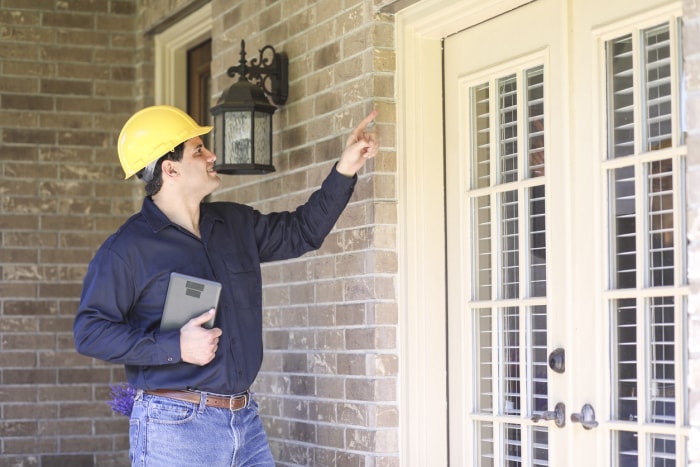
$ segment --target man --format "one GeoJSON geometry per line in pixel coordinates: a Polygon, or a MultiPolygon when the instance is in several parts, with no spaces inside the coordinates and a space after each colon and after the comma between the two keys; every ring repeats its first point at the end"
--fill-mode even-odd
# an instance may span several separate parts
{"type": "Polygon", "coordinates": [[[133,466],[222,466],[275,465],[250,389],[262,362],[262,297],[260,263],[299,256],[321,246],[352,194],[358,170],[379,151],[376,139],[364,129],[377,116],[374,110],[350,134],[342,155],[318,191],[293,212],[262,214],[250,207],[234,203],[201,203],[221,182],[213,167],[217,157],[204,146],[200,137],[212,129],[198,125],[184,112],[169,106],[153,106],[135,113],[124,126],[118,140],[119,158],[127,178],[136,173],[147,185],[142,208],[102,245],[89,265],[74,326],[75,346],[80,353],[114,363],[124,364],[129,384],[137,390],[130,422],[130,456],[133,466]],[[223,283],[218,307],[190,320],[180,330],[159,331],[169,278],[172,271],[223,283]],[[214,315],[216,319],[212,328],[202,326],[214,315]]]}

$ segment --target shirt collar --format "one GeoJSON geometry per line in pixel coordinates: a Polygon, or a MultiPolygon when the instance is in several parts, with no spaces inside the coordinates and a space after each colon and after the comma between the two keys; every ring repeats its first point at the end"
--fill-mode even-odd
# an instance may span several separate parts
{"type": "MultiPolygon", "coordinates": [[[[150,196],[144,198],[142,206],[141,213],[146,221],[154,232],[157,233],[169,226],[174,225],[160,209],[155,204],[150,196]]],[[[200,226],[217,221],[221,222],[223,219],[220,215],[209,209],[207,207],[206,203],[202,203],[200,211],[200,226]]]]}
{"type": "Polygon", "coordinates": [[[155,204],[150,196],[145,197],[142,205],[141,214],[152,229],[154,233],[158,233],[165,228],[173,224],[167,217],[155,204]]]}

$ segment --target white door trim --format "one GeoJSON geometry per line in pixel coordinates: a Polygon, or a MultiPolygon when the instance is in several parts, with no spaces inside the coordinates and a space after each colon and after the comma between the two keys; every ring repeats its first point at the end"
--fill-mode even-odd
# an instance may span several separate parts
{"type": "Polygon", "coordinates": [[[399,225],[399,275],[400,379],[401,460],[405,466],[448,465],[447,405],[445,231],[442,89],[442,38],[527,3],[533,0],[423,0],[396,14],[397,71],[397,118],[399,225]]]}
{"type": "Polygon", "coordinates": [[[212,15],[211,4],[208,3],[182,20],[155,36],[155,75],[154,79],[155,95],[155,103],[172,105],[186,111],[187,105],[187,50],[211,37],[212,23],[212,15]]]}

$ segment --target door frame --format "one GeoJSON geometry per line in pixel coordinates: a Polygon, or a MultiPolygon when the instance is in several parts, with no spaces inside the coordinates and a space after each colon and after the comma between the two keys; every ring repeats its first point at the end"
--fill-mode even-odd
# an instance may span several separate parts
{"type": "Polygon", "coordinates": [[[528,3],[534,0],[494,0],[487,2],[476,0],[423,0],[397,12],[396,19],[397,153],[402,155],[398,160],[398,197],[400,222],[398,229],[399,268],[400,378],[400,457],[405,465],[448,465],[447,340],[445,229],[445,197],[443,129],[442,38],[528,3]]]}
{"type": "Polygon", "coordinates": [[[155,74],[154,81],[155,104],[166,104],[187,110],[187,50],[212,36],[212,10],[211,3],[208,3],[156,35],[154,39],[155,44],[154,67],[155,74]]]}
{"type": "MultiPolygon", "coordinates": [[[[445,223],[444,202],[445,194],[444,165],[441,60],[442,38],[489,18],[530,2],[513,0],[494,0],[481,7],[472,0],[420,0],[396,14],[396,43],[397,57],[396,80],[397,120],[398,186],[399,208],[399,285],[400,365],[401,460],[408,465],[449,465],[447,422],[448,416],[446,379],[447,357],[441,349],[445,349],[447,340],[445,254],[445,223]]],[[[600,77],[592,71],[591,78],[597,87],[600,77]]],[[[589,98],[582,107],[589,110],[592,103],[589,98]]],[[[598,248],[602,248],[603,239],[597,238],[598,248]]],[[[596,183],[604,182],[596,178],[596,183]]]]}

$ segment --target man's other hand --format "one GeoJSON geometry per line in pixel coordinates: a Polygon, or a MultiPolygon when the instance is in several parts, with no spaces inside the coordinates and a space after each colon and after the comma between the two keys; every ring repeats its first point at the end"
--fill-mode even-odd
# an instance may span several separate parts
{"type": "Polygon", "coordinates": [[[218,347],[219,337],[223,334],[220,328],[214,328],[208,329],[201,326],[211,319],[216,310],[212,309],[190,320],[181,328],[180,333],[181,361],[202,366],[211,362],[218,347]]]}

